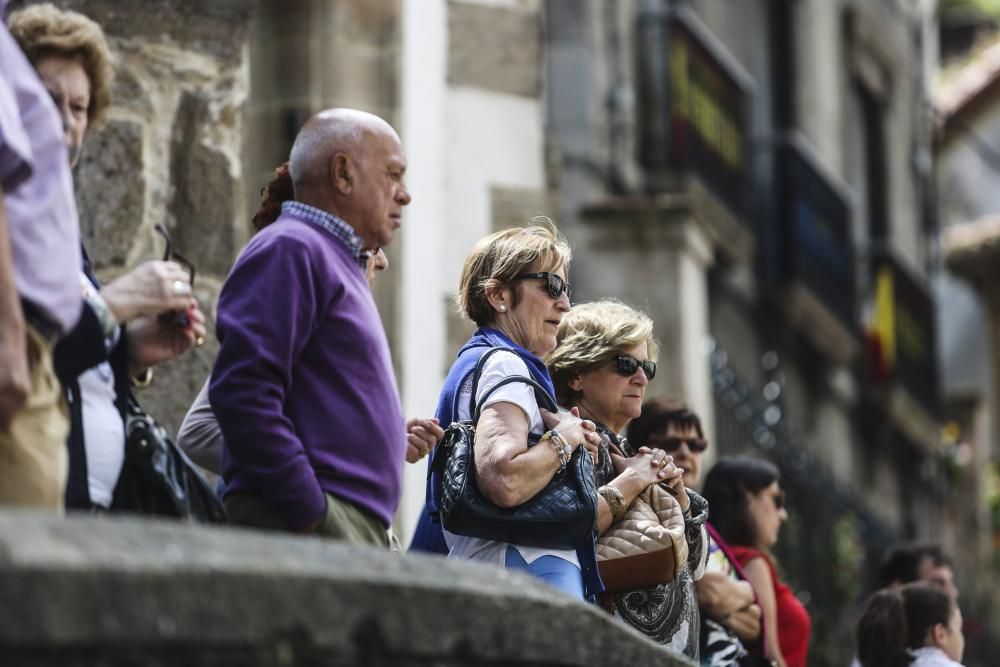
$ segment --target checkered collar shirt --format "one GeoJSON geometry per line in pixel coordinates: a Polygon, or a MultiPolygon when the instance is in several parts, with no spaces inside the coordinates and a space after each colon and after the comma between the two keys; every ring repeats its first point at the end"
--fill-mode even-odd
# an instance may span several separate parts
{"type": "Polygon", "coordinates": [[[349,250],[361,268],[365,270],[370,255],[369,251],[362,250],[362,239],[353,228],[337,216],[309,205],[294,201],[287,201],[282,203],[282,213],[313,224],[323,229],[343,243],[349,250]]]}

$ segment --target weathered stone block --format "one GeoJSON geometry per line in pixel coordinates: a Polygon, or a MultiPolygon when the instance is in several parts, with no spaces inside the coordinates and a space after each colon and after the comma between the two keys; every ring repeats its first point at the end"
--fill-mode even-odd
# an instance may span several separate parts
{"type": "Polygon", "coordinates": [[[82,233],[95,266],[99,268],[124,264],[144,218],[146,182],[143,169],[143,124],[136,121],[113,119],[102,129],[90,132],[75,174],[75,181],[82,233]]]}
{"type": "Polygon", "coordinates": [[[678,666],[694,664],[644,638],[595,607],[566,597],[527,575],[476,564],[426,556],[402,555],[323,539],[189,525],[178,522],[80,515],[65,520],[41,513],[0,511],[0,599],[11,603],[0,605],[0,664],[37,667],[119,666],[148,665],[159,667],[369,666],[373,667],[599,665],[603,667],[678,666]]]}
{"type": "Polygon", "coordinates": [[[153,113],[152,104],[149,98],[149,92],[143,82],[137,77],[132,68],[125,64],[119,63],[115,70],[111,101],[114,105],[131,109],[147,117],[153,113]]]}
{"type": "Polygon", "coordinates": [[[238,185],[232,175],[231,159],[224,151],[203,139],[203,130],[209,123],[219,121],[209,113],[209,100],[200,93],[188,91],[183,94],[176,114],[171,142],[170,181],[173,186],[173,196],[168,206],[169,214],[173,222],[171,232],[178,250],[195,263],[199,271],[223,276],[227,275],[237,251],[234,225],[238,198],[238,185]]]}
{"type": "Polygon", "coordinates": [[[497,92],[534,97],[540,93],[541,61],[541,19],[538,11],[510,8],[480,6],[452,0],[448,4],[448,82],[455,84],[483,88],[497,92]]]}
{"type": "Polygon", "coordinates": [[[249,22],[254,3],[243,0],[214,0],[207,2],[200,0],[57,0],[55,4],[81,12],[98,22],[109,35],[138,39],[173,42],[179,46],[210,54],[225,60],[239,60],[247,35],[249,22]]]}

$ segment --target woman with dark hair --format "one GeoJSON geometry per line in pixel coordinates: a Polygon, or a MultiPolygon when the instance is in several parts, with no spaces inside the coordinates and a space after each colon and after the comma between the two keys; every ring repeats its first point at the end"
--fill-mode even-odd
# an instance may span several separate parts
{"type": "Polygon", "coordinates": [[[805,667],[811,624],[808,613],[788,586],[779,580],[770,550],[777,541],[781,525],[788,517],[784,504],[784,494],[779,485],[780,473],[776,466],[766,461],[748,457],[721,459],[708,474],[702,491],[712,510],[711,516],[714,527],[728,544],[756,592],[761,609],[765,628],[776,628],[777,632],[765,632],[765,655],[783,667],[805,667]]]}
{"type": "Polygon", "coordinates": [[[962,614],[955,599],[939,588],[923,582],[916,582],[875,592],[867,601],[855,629],[858,658],[862,667],[960,667],[965,642],[962,630],[962,614]]]}
{"type": "MultiPolygon", "coordinates": [[[[699,650],[702,667],[729,667],[765,664],[760,618],[761,612],[752,587],[730,548],[710,522],[706,522],[707,542],[707,556],[704,575],[694,583],[701,620],[699,650]]],[[[698,414],[682,402],[667,397],[657,397],[644,402],[640,416],[629,424],[627,434],[629,441],[661,449],[673,458],[674,465],[683,470],[683,484],[688,489],[699,489],[702,458],[709,445],[698,414]]]]}

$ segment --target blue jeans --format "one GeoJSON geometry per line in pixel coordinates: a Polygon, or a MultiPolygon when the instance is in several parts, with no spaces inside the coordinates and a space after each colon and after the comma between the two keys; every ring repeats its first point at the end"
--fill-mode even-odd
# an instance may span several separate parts
{"type": "Polygon", "coordinates": [[[558,557],[549,555],[543,556],[528,564],[517,550],[513,546],[508,546],[505,555],[505,568],[523,571],[545,582],[572,597],[584,600],[584,590],[581,571],[575,564],[558,557]]]}

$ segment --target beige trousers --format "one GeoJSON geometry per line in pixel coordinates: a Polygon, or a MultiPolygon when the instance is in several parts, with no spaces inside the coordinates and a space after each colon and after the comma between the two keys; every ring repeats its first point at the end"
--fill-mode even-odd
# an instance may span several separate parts
{"type": "Polygon", "coordinates": [[[46,509],[62,513],[64,509],[64,497],[68,471],[67,439],[69,431],[68,411],[61,387],[54,373],[52,358],[52,346],[28,324],[28,353],[31,387],[31,394],[26,404],[15,417],[9,432],[0,432],[0,504],[46,509]]]}

